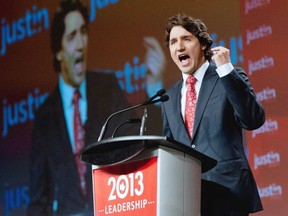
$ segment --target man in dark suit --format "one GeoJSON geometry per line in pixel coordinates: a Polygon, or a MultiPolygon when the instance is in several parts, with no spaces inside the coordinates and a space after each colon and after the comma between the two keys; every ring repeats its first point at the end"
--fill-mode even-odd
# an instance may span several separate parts
{"type": "Polygon", "coordinates": [[[262,206],[255,181],[246,158],[243,144],[242,129],[251,130],[258,128],[264,123],[265,119],[264,109],[257,99],[246,75],[243,69],[234,67],[231,63],[229,50],[223,47],[216,47],[211,49],[212,42],[205,25],[202,21],[183,14],[178,14],[169,18],[166,30],[166,40],[172,59],[181,71],[183,79],[171,86],[167,91],[170,100],[163,103],[162,109],[163,117],[163,132],[165,136],[169,136],[182,143],[192,147],[196,150],[217,160],[217,165],[212,169],[202,175],[201,206],[201,216],[247,216],[250,212],[262,211],[262,206]],[[187,113],[189,105],[185,105],[189,98],[186,94],[191,89],[195,93],[191,103],[196,103],[196,110],[189,113],[193,118],[189,119],[187,113]],[[190,88],[186,82],[192,75],[197,82],[190,88]]]}
{"type": "Polygon", "coordinates": [[[108,116],[112,113],[121,109],[121,105],[126,106],[123,93],[120,89],[113,73],[105,72],[86,72],[88,40],[88,17],[87,8],[78,1],[62,1],[59,9],[56,13],[52,24],[51,37],[55,70],[59,72],[59,81],[55,89],[40,108],[37,113],[34,124],[31,152],[30,181],[30,204],[28,208],[28,215],[93,215],[91,172],[88,166],[85,170],[84,176],[85,192],[82,191],[77,165],[79,161],[79,152],[76,153],[76,142],[74,134],[75,125],[73,121],[73,115],[75,104],[72,103],[73,93],[78,90],[81,96],[78,103],[81,121],[85,129],[85,143],[86,145],[96,141],[102,126],[108,116]]]}
{"type": "MultiPolygon", "coordinates": [[[[89,20],[87,7],[78,0],[62,0],[52,23],[51,40],[55,71],[59,72],[59,80],[54,90],[36,113],[34,124],[31,151],[30,180],[30,202],[27,212],[28,216],[55,215],[93,215],[91,167],[80,166],[79,154],[83,148],[79,151],[77,147],[78,143],[88,145],[97,141],[102,126],[109,115],[128,106],[122,90],[121,90],[113,72],[105,71],[87,72],[88,26],[89,20]],[[74,97],[79,94],[78,102],[74,102],[74,97]],[[73,119],[75,113],[79,114],[77,118],[73,119]]],[[[106,135],[111,136],[116,126],[130,118],[129,114],[112,119],[109,123],[106,135]]],[[[130,131],[126,135],[134,134],[139,131],[139,126],[122,127],[119,133],[130,131]]],[[[147,38],[149,46],[147,60],[151,54],[160,53],[153,49],[155,42],[152,38],[147,38]]],[[[151,66],[158,67],[147,63],[151,66]]]]}

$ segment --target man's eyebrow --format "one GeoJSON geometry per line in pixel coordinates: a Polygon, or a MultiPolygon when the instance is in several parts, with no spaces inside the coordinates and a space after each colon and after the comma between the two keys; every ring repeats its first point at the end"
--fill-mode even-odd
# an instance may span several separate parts
{"type": "MultiPolygon", "coordinates": [[[[190,35],[184,35],[180,36],[180,39],[192,38],[194,36],[190,35]]],[[[178,39],[174,37],[172,38],[170,38],[169,42],[171,41],[175,41],[178,39]]]]}
{"type": "Polygon", "coordinates": [[[74,30],[70,32],[66,35],[69,36],[67,37],[75,35],[77,31],[78,30],[74,30]]]}
{"type": "Polygon", "coordinates": [[[192,38],[192,35],[184,35],[180,38],[185,38],[183,39],[188,38],[192,38]]]}
{"type": "MultiPolygon", "coordinates": [[[[74,30],[70,32],[66,35],[71,36],[75,35],[78,30],[79,29],[74,29],[74,30]]],[[[88,30],[88,25],[87,24],[83,24],[82,26],[81,24],[80,30],[84,29],[88,30]]]]}
{"type": "Polygon", "coordinates": [[[177,41],[177,37],[172,37],[174,38],[170,38],[169,42],[173,41],[177,41]]]}

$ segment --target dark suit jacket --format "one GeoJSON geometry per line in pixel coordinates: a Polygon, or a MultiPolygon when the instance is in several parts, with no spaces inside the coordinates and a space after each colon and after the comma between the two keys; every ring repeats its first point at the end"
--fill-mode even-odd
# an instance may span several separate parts
{"type": "Polygon", "coordinates": [[[192,141],[189,137],[181,114],[180,106],[182,80],[177,82],[167,90],[167,94],[171,100],[163,103],[162,111],[163,115],[163,132],[165,136],[169,136],[182,143],[192,147],[196,150],[217,160],[218,162],[214,168],[207,172],[202,174],[202,179],[214,182],[226,187],[241,198],[250,201],[246,211],[252,212],[257,211],[262,209],[261,201],[258,194],[257,187],[244,152],[242,133],[242,128],[249,130],[255,129],[261,126],[265,120],[265,115],[263,107],[257,100],[252,88],[244,71],[240,68],[236,68],[227,76],[220,78],[215,70],[216,66],[211,63],[206,72],[202,83],[197,102],[192,141]]]}
{"type": "MultiPolygon", "coordinates": [[[[88,196],[86,200],[82,195],[74,158],[68,134],[58,84],[54,90],[37,112],[34,124],[31,152],[30,181],[30,196],[31,202],[28,208],[28,215],[33,215],[37,216],[46,215],[51,215],[52,203],[55,198],[58,202],[57,215],[71,215],[80,212],[93,212],[92,197],[92,188],[90,166],[88,167],[87,178],[88,196]]],[[[123,93],[120,89],[114,74],[105,72],[101,73],[88,72],[86,77],[87,83],[87,87],[88,117],[85,125],[86,135],[86,145],[90,144],[97,141],[101,129],[107,117],[112,113],[127,107],[123,93]]],[[[122,117],[117,117],[114,122],[110,122],[108,127],[107,136],[111,136],[112,132],[116,125],[120,123],[122,117]]],[[[127,120],[126,116],[122,118],[127,120]]]]}

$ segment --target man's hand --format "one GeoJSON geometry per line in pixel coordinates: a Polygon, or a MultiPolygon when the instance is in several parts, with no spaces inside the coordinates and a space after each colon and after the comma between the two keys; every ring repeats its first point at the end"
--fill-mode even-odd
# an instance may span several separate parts
{"type": "Polygon", "coordinates": [[[224,47],[220,46],[216,47],[215,47],[210,50],[212,51],[214,55],[213,54],[212,59],[215,63],[217,67],[218,68],[223,65],[227,63],[229,63],[231,62],[230,55],[230,50],[224,47]]]}

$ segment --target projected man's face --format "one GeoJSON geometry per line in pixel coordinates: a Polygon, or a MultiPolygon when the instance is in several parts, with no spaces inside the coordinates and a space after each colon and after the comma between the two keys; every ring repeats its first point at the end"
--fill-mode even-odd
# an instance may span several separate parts
{"type": "Polygon", "coordinates": [[[83,17],[79,11],[72,11],[66,15],[64,20],[65,26],[65,30],[62,39],[62,46],[61,50],[57,54],[57,58],[60,62],[61,71],[64,81],[68,84],[74,87],[78,87],[81,83],[85,76],[87,63],[87,52],[88,42],[87,25],[85,22],[83,17]]]}

